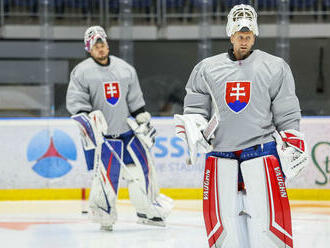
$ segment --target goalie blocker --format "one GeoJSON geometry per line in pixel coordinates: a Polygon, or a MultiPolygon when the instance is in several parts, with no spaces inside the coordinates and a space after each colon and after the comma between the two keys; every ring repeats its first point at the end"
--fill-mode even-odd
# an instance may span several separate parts
{"type": "Polygon", "coordinates": [[[112,225],[116,222],[117,216],[116,203],[120,177],[127,179],[130,198],[132,203],[135,207],[139,218],[139,223],[149,224],[164,225],[164,221],[173,206],[171,199],[165,196],[159,194],[159,190],[157,185],[155,171],[153,167],[148,149],[142,144],[132,131],[122,134],[116,139],[110,139],[104,138],[103,134],[107,130],[103,115],[100,111],[95,111],[88,115],[84,114],[79,114],[72,117],[79,125],[82,138],[82,142],[86,157],[88,168],[94,170],[94,174],[89,201],[91,220],[101,223],[101,229],[112,230],[112,225]]]}
{"type": "Polygon", "coordinates": [[[213,148],[211,141],[214,137],[214,133],[217,127],[218,127],[219,121],[216,115],[213,115],[209,123],[202,115],[198,114],[192,114],[180,115],[176,114],[174,117],[176,133],[176,136],[183,140],[187,144],[189,151],[190,158],[189,156],[188,164],[195,164],[197,159],[197,155],[198,153],[202,154],[210,152],[213,148]]]}

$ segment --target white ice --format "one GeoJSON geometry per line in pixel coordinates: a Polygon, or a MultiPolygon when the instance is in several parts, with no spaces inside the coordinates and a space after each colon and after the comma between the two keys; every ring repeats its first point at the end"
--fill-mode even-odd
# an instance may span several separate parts
{"type": "MultiPolygon", "coordinates": [[[[175,200],[175,207],[168,219],[166,228],[137,224],[134,209],[128,201],[120,200],[118,204],[118,220],[112,232],[103,231],[99,230],[99,225],[89,221],[86,214],[80,212],[86,208],[84,201],[22,201],[0,202],[0,248],[6,248],[79,248],[134,248],[208,248],[202,214],[201,201],[183,200],[175,200]]],[[[294,248],[326,248],[330,243],[330,202],[291,202],[292,207],[294,248]]]]}

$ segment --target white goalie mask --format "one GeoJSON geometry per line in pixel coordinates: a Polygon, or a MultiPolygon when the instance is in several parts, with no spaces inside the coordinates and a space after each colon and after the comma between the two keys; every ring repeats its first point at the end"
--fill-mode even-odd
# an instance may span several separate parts
{"type": "Polygon", "coordinates": [[[257,18],[257,14],[253,7],[249,5],[241,4],[233,7],[228,15],[228,20],[226,28],[226,32],[228,37],[230,37],[236,32],[241,30],[245,27],[249,30],[253,32],[256,37],[259,33],[258,29],[257,18]]]}
{"type": "Polygon", "coordinates": [[[104,30],[101,26],[90,26],[86,31],[84,37],[85,50],[88,52],[90,52],[93,46],[94,46],[98,39],[100,39],[104,42],[106,43],[106,40],[107,36],[104,30]]]}

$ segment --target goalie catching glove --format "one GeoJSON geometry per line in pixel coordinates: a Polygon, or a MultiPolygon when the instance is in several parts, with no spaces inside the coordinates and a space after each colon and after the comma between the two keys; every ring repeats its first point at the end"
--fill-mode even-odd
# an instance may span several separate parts
{"type": "Polygon", "coordinates": [[[307,150],[306,145],[303,134],[295,130],[288,130],[282,131],[278,133],[277,130],[273,135],[277,144],[277,151],[280,158],[281,166],[282,164],[282,169],[284,173],[287,178],[292,178],[298,175],[306,166],[308,162],[308,155],[306,151],[307,150]]]}

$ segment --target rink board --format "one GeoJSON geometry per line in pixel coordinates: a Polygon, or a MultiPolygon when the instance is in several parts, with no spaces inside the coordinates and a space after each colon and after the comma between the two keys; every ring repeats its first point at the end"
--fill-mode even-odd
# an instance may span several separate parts
{"type": "MultiPolygon", "coordinates": [[[[44,118],[32,119],[23,118],[21,119],[0,119],[0,139],[2,143],[0,153],[0,200],[12,199],[16,200],[25,198],[30,199],[79,199],[88,196],[88,189],[92,175],[87,171],[79,137],[79,131],[71,120],[67,118],[44,118]]],[[[197,199],[201,194],[203,171],[203,155],[199,158],[197,164],[193,166],[185,165],[188,154],[187,148],[182,141],[175,136],[173,118],[153,118],[152,122],[158,132],[155,145],[152,150],[158,175],[158,180],[163,192],[177,199],[197,199]]],[[[330,118],[303,118],[301,125],[302,132],[305,133],[308,145],[308,151],[311,157],[309,165],[300,177],[287,184],[291,198],[300,199],[329,199],[330,180],[330,168],[329,164],[330,148],[330,118]]],[[[127,190],[123,182],[120,197],[124,198],[127,196],[127,190]]]]}

